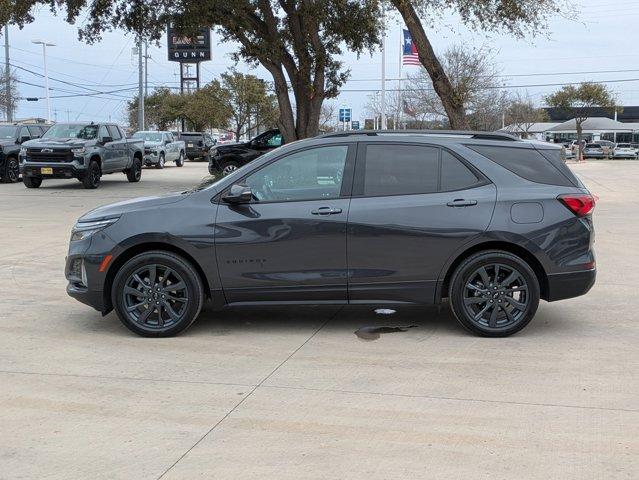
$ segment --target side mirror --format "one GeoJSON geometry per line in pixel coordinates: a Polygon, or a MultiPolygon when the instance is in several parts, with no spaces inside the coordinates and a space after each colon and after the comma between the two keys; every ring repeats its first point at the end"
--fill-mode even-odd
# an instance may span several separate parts
{"type": "Polygon", "coordinates": [[[165,139],[165,145],[169,145],[171,142],[171,141],[167,139],[166,141],[165,139]]]}
{"type": "Polygon", "coordinates": [[[106,136],[102,138],[102,143],[104,144],[108,143],[113,142],[113,138],[109,136],[106,136]]]}
{"type": "Polygon", "coordinates": [[[222,200],[228,203],[233,204],[237,204],[250,203],[253,198],[253,195],[250,187],[246,186],[247,185],[233,184],[228,193],[222,197],[222,200]]]}
{"type": "Polygon", "coordinates": [[[32,138],[28,136],[21,136],[18,143],[21,144],[25,142],[30,140],[32,138]]]}

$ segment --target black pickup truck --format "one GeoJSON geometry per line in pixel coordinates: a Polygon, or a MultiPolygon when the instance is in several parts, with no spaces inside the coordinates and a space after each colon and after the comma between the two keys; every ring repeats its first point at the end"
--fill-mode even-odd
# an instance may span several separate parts
{"type": "Polygon", "coordinates": [[[19,181],[19,153],[21,144],[29,140],[41,137],[48,127],[47,125],[35,124],[4,123],[0,125],[0,179],[2,183],[14,183],[19,181]]]}
{"type": "Polygon", "coordinates": [[[25,186],[29,188],[38,188],[45,178],[74,178],[80,180],[85,188],[92,189],[99,187],[101,175],[120,172],[125,174],[129,182],[136,182],[140,181],[144,151],[144,141],[140,139],[127,139],[121,128],[113,124],[85,123],[75,123],[71,124],[55,124],[39,139],[23,142],[20,151],[20,168],[25,186]]]}

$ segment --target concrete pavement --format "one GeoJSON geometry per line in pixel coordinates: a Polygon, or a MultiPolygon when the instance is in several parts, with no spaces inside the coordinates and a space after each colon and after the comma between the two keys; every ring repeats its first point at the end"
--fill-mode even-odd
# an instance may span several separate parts
{"type": "Polygon", "coordinates": [[[377,315],[368,307],[263,308],[206,312],[183,336],[167,339],[141,339],[124,328],[113,313],[104,317],[66,296],[63,269],[70,229],[78,216],[95,206],[128,198],[187,188],[207,174],[205,163],[187,163],[183,169],[145,170],[140,184],[128,184],[123,174],[107,176],[97,191],[85,191],[76,181],[48,181],[39,190],[28,190],[21,184],[0,186],[0,474],[0,478],[95,479],[381,479],[398,478],[639,479],[639,304],[638,201],[639,162],[589,162],[571,166],[600,199],[595,212],[599,277],[594,289],[585,297],[541,306],[534,321],[518,335],[503,340],[472,337],[458,325],[447,309],[402,308],[390,316],[377,315]],[[384,334],[376,341],[362,341],[352,332],[370,325],[417,326],[405,332],[384,334]]]}

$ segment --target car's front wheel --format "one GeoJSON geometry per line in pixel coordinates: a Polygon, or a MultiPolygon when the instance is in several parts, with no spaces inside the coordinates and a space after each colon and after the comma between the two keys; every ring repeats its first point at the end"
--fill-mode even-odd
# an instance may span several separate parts
{"type": "Polygon", "coordinates": [[[14,183],[19,181],[19,168],[18,159],[15,157],[8,157],[6,160],[5,171],[1,178],[3,183],[14,183]]]}
{"type": "Polygon", "coordinates": [[[450,305],[455,316],[462,325],[475,334],[491,337],[503,337],[516,333],[525,327],[533,318],[537,309],[540,297],[539,283],[534,272],[528,264],[519,257],[508,252],[497,250],[491,250],[477,253],[464,260],[457,268],[451,278],[449,292],[450,305]]]}
{"type": "Polygon", "coordinates": [[[161,251],[152,251],[147,253],[140,254],[127,261],[119,270],[114,280],[112,292],[112,302],[120,319],[125,326],[139,335],[151,337],[166,337],[176,335],[191,325],[200,313],[204,298],[202,281],[192,265],[183,258],[175,254],[161,251]]]}
{"type": "Polygon", "coordinates": [[[239,166],[237,162],[233,161],[226,161],[228,162],[224,162],[221,166],[221,172],[223,176],[229,175],[239,168],[239,166]]]}
{"type": "Polygon", "coordinates": [[[41,186],[42,182],[42,178],[40,177],[31,177],[23,175],[23,181],[24,185],[28,188],[38,188],[41,186]]]}

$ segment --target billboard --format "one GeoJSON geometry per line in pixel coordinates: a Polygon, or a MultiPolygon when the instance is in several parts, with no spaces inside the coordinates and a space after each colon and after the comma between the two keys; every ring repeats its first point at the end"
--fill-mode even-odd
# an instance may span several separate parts
{"type": "Polygon", "coordinates": [[[168,60],[173,61],[189,63],[194,63],[211,60],[211,32],[210,28],[203,28],[199,29],[198,34],[194,37],[179,34],[170,23],[167,30],[168,54],[168,60]]]}

